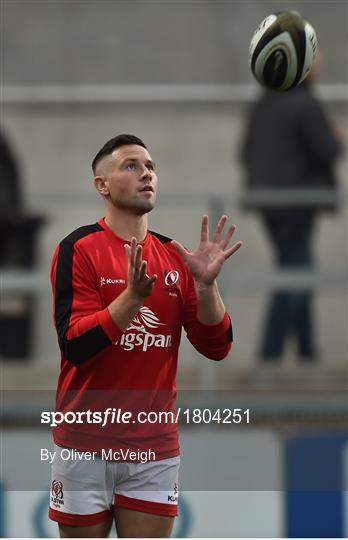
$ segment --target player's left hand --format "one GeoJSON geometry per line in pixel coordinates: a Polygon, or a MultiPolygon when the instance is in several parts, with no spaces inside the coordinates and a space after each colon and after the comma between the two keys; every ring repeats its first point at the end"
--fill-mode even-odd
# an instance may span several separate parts
{"type": "Polygon", "coordinates": [[[196,282],[200,283],[206,286],[212,285],[219,273],[225,261],[239,249],[242,245],[241,241],[237,242],[231,247],[226,250],[236,229],[236,225],[231,225],[225,235],[223,235],[223,230],[227,220],[227,216],[223,215],[220,219],[217,225],[212,239],[209,239],[209,223],[208,216],[204,215],[202,219],[200,243],[196,251],[190,252],[184,248],[181,244],[175,241],[172,242],[175,248],[181,255],[185,261],[196,282]]]}

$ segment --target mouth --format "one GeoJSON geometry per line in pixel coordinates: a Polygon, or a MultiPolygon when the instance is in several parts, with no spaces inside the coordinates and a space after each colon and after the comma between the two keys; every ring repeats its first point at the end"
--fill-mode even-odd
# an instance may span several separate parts
{"type": "Polygon", "coordinates": [[[150,186],[146,186],[140,190],[138,191],[143,192],[151,192],[153,193],[154,191],[152,187],[150,186]]]}

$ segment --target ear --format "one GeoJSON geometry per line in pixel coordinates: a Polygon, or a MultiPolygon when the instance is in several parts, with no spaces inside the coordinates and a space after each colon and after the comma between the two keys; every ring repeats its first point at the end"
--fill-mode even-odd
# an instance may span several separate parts
{"type": "Polygon", "coordinates": [[[105,196],[109,195],[109,188],[107,179],[103,176],[95,176],[94,181],[94,183],[95,187],[99,194],[103,196],[105,196]]]}

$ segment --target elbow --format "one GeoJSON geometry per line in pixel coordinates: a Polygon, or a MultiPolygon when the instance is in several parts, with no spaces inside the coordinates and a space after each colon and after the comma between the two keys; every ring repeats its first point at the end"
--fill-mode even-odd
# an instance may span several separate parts
{"type": "Polygon", "coordinates": [[[221,361],[227,357],[232,347],[233,343],[233,337],[232,324],[229,318],[229,325],[226,332],[225,330],[222,335],[217,337],[201,340],[190,341],[200,353],[210,360],[217,361],[221,361]]]}
{"type": "Polygon", "coordinates": [[[79,347],[76,339],[67,340],[69,339],[64,338],[61,346],[61,350],[65,359],[73,365],[78,366],[83,363],[88,361],[92,356],[89,351],[87,351],[83,348],[79,347]]]}
{"type": "Polygon", "coordinates": [[[67,360],[76,366],[88,361],[102,351],[111,344],[111,342],[107,335],[104,333],[100,326],[97,326],[88,331],[80,336],[70,339],[68,339],[65,335],[61,343],[61,349],[64,356],[67,360]]]}
{"type": "Polygon", "coordinates": [[[232,348],[233,342],[230,342],[226,347],[214,350],[207,352],[204,353],[204,356],[210,360],[212,360],[216,362],[219,362],[227,358],[232,348]]]}

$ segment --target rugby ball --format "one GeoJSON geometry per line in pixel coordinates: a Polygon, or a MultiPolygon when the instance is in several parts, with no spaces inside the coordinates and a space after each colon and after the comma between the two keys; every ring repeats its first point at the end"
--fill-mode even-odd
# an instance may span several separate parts
{"type": "Polygon", "coordinates": [[[297,11],[272,13],[262,21],[255,31],[251,40],[249,51],[249,61],[252,73],[258,82],[262,85],[273,90],[286,91],[301,83],[309,73],[315,57],[317,48],[317,39],[315,30],[297,11]]]}

